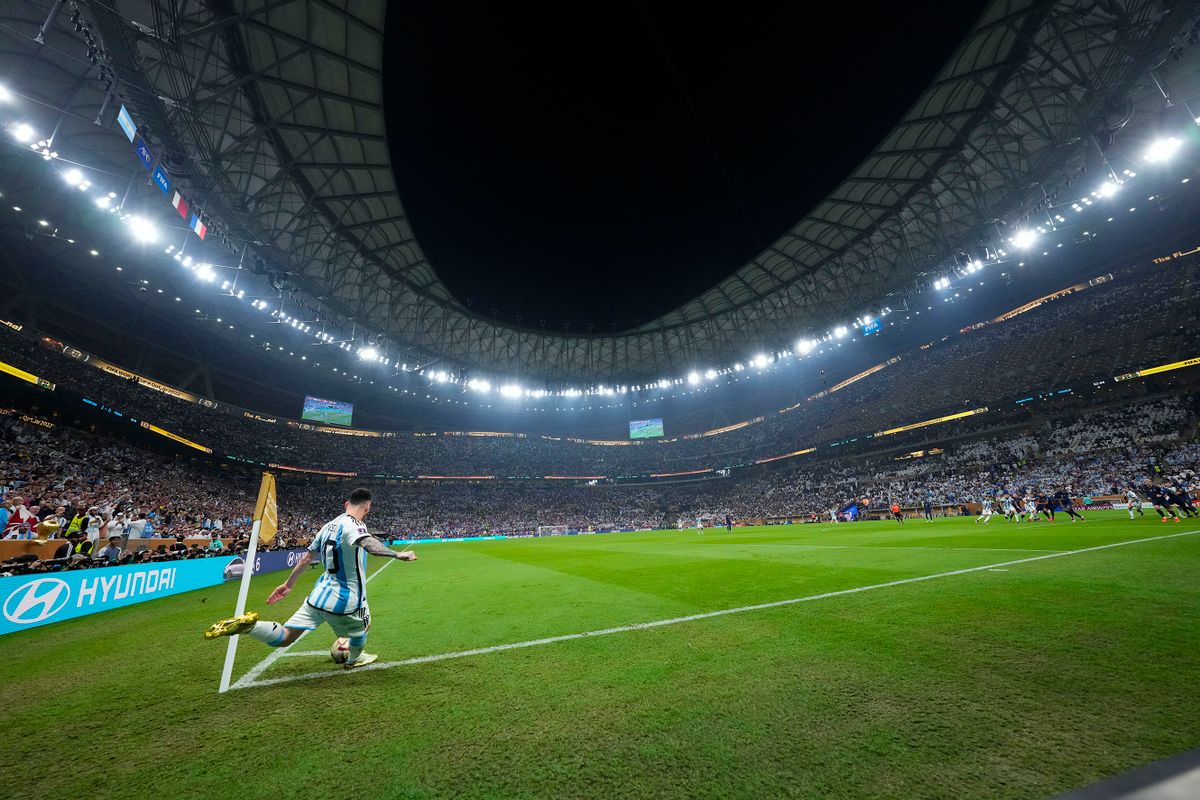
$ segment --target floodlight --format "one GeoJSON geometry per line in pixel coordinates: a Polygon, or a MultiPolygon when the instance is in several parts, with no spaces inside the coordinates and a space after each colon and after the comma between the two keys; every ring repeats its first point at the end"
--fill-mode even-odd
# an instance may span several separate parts
{"type": "Polygon", "coordinates": [[[1147,150],[1144,155],[1144,160],[1150,163],[1159,163],[1167,161],[1172,157],[1182,144],[1181,140],[1174,137],[1167,137],[1155,140],[1147,150]]]}
{"type": "Polygon", "coordinates": [[[37,136],[31,126],[26,123],[18,123],[10,129],[11,134],[18,142],[25,143],[31,142],[37,136]]]}
{"type": "Polygon", "coordinates": [[[72,168],[65,173],[63,177],[70,186],[77,186],[84,182],[83,174],[78,168],[72,168]]]}
{"type": "Polygon", "coordinates": [[[1117,192],[1119,188],[1119,184],[1116,181],[1110,180],[1102,184],[1096,191],[1097,195],[1102,198],[1108,198],[1117,192]]]}
{"type": "Polygon", "coordinates": [[[848,329],[845,325],[841,325],[835,328],[834,333],[837,338],[843,338],[848,334],[848,329]]]}
{"type": "Polygon", "coordinates": [[[143,218],[138,216],[132,216],[127,221],[130,231],[136,240],[145,243],[152,243],[156,241],[158,237],[158,233],[155,227],[150,222],[143,218]]]}
{"type": "Polygon", "coordinates": [[[812,351],[815,345],[814,341],[807,339],[803,339],[797,342],[797,352],[802,355],[805,355],[812,351]]]}
{"type": "Polygon", "coordinates": [[[699,383],[701,379],[699,373],[693,371],[688,374],[687,380],[690,385],[695,385],[699,383]]]}
{"type": "Polygon", "coordinates": [[[1027,249],[1031,247],[1038,238],[1038,234],[1034,231],[1027,229],[1021,229],[1013,236],[1013,244],[1017,247],[1023,249],[1027,249]]]}

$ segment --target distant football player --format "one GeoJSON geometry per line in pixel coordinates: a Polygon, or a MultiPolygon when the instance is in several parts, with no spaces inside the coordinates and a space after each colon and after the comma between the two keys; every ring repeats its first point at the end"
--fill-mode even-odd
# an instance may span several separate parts
{"type": "Polygon", "coordinates": [[[1086,521],[1084,517],[1074,509],[1073,500],[1069,492],[1065,489],[1060,489],[1054,495],[1054,501],[1059,509],[1071,517],[1071,522],[1082,521],[1086,521]]]}
{"type": "Polygon", "coordinates": [[[900,524],[904,524],[904,520],[901,508],[897,502],[893,502],[890,507],[892,515],[900,524]]]}
{"type": "Polygon", "coordinates": [[[390,549],[368,532],[363,522],[371,507],[372,497],[369,489],[359,488],[351,492],[343,514],[323,526],[284,583],[278,586],[266,600],[271,606],[288,595],[300,576],[314,559],[319,559],[324,569],[302,606],[286,623],[259,620],[258,612],[250,612],[215,623],[204,633],[206,640],[244,633],[272,647],[283,647],[291,644],[306,631],[314,630],[323,623],[328,623],[337,636],[349,639],[349,650],[345,668],[351,670],[377,661],[377,655],[364,652],[370,621],[366,595],[366,553],[408,561],[416,560],[416,555],[410,551],[399,552],[390,549]]]}
{"type": "Polygon", "coordinates": [[[1054,522],[1056,509],[1054,500],[1051,495],[1047,494],[1039,497],[1038,505],[1041,512],[1049,521],[1054,522]]]}
{"type": "Polygon", "coordinates": [[[1037,521],[1039,519],[1037,503],[1034,497],[1031,493],[1027,493],[1024,499],[1024,509],[1027,522],[1037,521]]]}
{"type": "Polygon", "coordinates": [[[982,508],[981,513],[975,520],[976,523],[982,522],[986,524],[990,523],[990,520],[993,515],[993,505],[994,501],[991,497],[987,497],[982,502],[982,508]]]}
{"type": "Polygon", "coordinates": [[[1008,522],[1019,521],[1019,516],[1014,505],[1013,498],[1006,492],[1001,499],[1001,509],[1004,516],[1008,522]]]}
{"type": "Polygon", "coordinates": [[[1197,514],[1191,499],[1190,494],[1180,482],[1174,485],[1169,484],[1163,488],[1169,504],[1176,509],[1176,516],[1180,512],[1189,517],[1195,517],[1197,514]]]}
{"type": "Polygon", "coordinates": [[[1163,523],[1167,522],[1172,517],[1176,523],[1181,520],[1172,510],[1165,491],[1161,487],[1151,482],[1146,484],[1143,491],[1160,517],[1163,523]]]}
{"type": "Polygon", "coordinates": [[[1140,516],[1144,516],[1144,512],[1142,508],[1142,499],[1133,486],[1128,486],[1125,492],[1125,498],[1130,519],[1133,520],[1135,512],[1140,516]]]}

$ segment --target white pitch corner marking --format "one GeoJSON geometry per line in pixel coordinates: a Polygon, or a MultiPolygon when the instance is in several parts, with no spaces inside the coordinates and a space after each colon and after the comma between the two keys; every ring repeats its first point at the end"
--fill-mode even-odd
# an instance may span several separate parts
{"type": "Polygon", "coordinates": [[[1200,529],[1065,551],[1058,551],[1042,555],[921,576],[790,599],[701,613],[680,617],[633,624],[623,626],[485,647],[387,662],[379,662],[353,670],[332,670],[258,680],[257,676],[274,660],[270,657],[236,682],[231,689],[269,686],[305,680],[343,676],[362,672],[408,666],[550,644],[566,641],[654,628],[717,617],[780,607],[977,572],[1045,560],[1098,551],[1135,544],[1181,537],[1200,533],[1200,529]]]}
{"type": "MultiPolygon", "coordinates": [[[[255,680],[281,657],[292,655],[300,656],[309,654],[298,652],[293,654],[288,652],[310,632],[305,631],[290,645],[272,650],[266,657],[230,686],[230,690],[247,687],[254,684],[255,680]]],[[[368,576],[366,582],[368,583],[398,559],[390,559],[368,576]]],[[[318,651],[313,651],[320,655],[318,651]]]]}

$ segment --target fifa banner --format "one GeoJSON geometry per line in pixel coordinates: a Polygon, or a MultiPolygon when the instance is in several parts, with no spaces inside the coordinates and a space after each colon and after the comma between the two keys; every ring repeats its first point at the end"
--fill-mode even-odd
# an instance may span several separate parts
{"type": "Polygon", "coordinates": [[[236,578],[230,567],[235,559],[231,557],[210,558],[19,576],[0,578],[0,635],[84,616],[198,589],[211,587],[236,578]]]}

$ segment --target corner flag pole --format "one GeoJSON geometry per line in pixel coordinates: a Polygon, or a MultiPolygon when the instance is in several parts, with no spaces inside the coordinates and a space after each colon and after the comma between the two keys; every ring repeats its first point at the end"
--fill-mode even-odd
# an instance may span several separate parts
{"type": "MultiPolygon", "coordinates": [[[[256,519],[253,524],[249,547],[247,552],[234,613],[235,617],[244,613],[257,552],[258,537],[261,521],[256,519]]],[[[220,684],[219,693],[225,693],[229,688],[238,642],[240,636],[234,635],[229,638],[220,684]]]]}
{"type": "MultiPolygon", "coordinates": [[[[255,568],[258,545],[260,538],[268,545],[274,541],[278,528],[278,516],[274,475],[264,471],[257,500],[251,534],[235,608],[234,617],[244,614],[251,580],[255,568]]],[[[225,693],[229,690],[239,636],[235,635],[229,638],[220,684],[219,693],[225,693]]]]}

